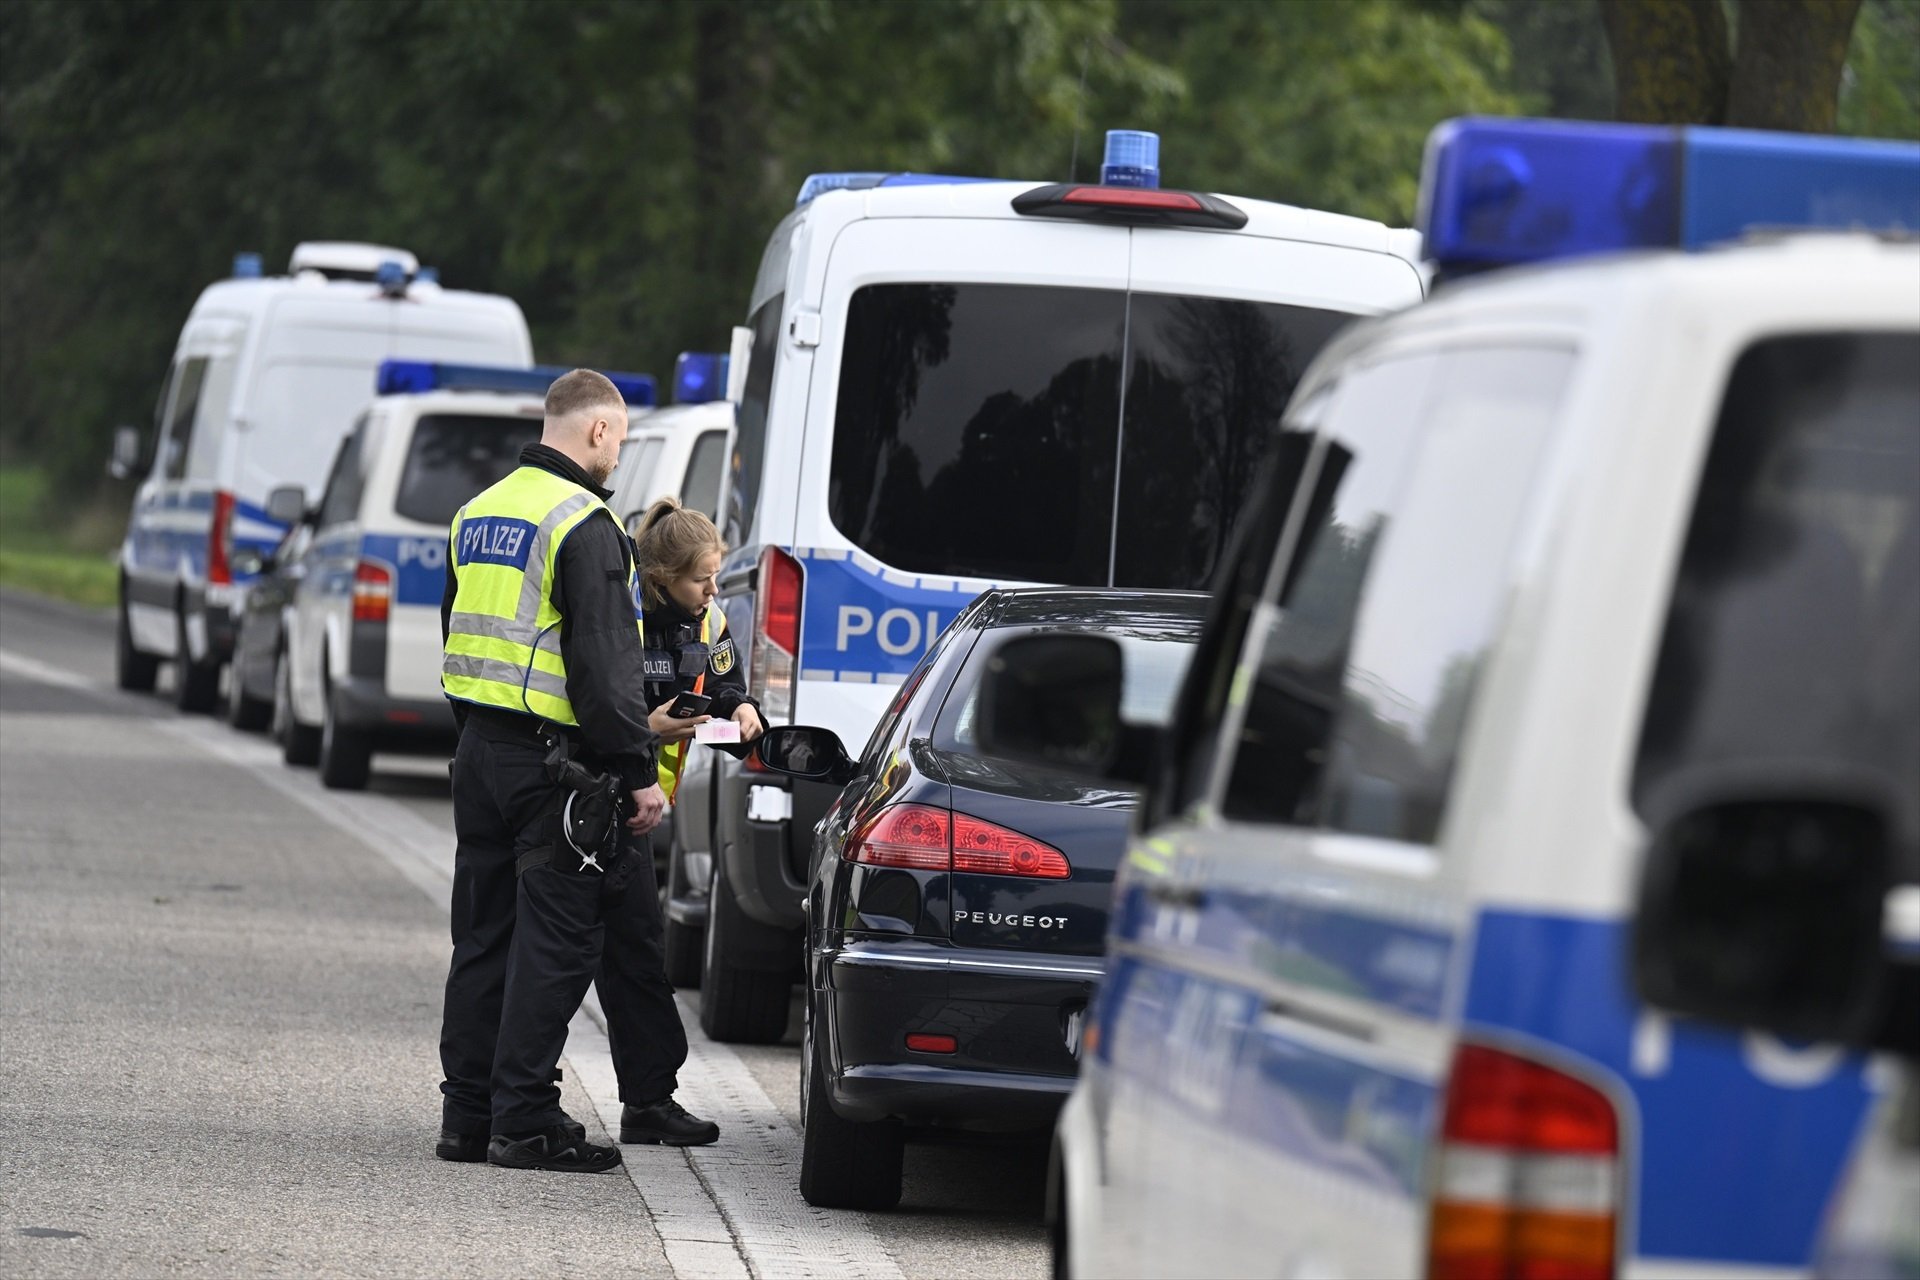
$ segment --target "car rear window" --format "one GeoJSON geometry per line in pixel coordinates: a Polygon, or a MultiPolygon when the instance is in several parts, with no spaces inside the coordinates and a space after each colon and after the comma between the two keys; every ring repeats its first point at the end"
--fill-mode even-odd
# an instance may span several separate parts
{"type": "Polygon", "coordinates": [[[1866,332],[1775,337],[1751,346],[1733,368],[1701,479],[1649,694],[1633,780],[1634,807],[1655,823],[1690,802],[1698,785],[1745,779],[1769,786],[1785,777],[1846,777],[1881,794],[1908,850],[1920,847],[1920,335],[1866,332]]]}
{"type": "MultiPolygon", "coordinates": [[[[1105,632],[1119,644],[1122,652],[1122,717],[1129,723],[1165,727],[1172,721],[1174,705],[1199,638],[1197,618],[1191,634],[1105,632]]],[[[975,724],[980,680],[1004,636],[998,636],[995,643],[979,646],[949,693],[936,730],[936,742],[944,748],[976,749],[975,724]]]]}
{"type": "Polygon", "coordinates": [[[1292,390],[1308,361],[1350,316],[1335,311],[1238,301],[1036,286],[913,283],[865,286],[850,298],[832,453],[828,508],[835,525],[857,545],[895,568],[921,573],[1086,586],[1205,587],[1292,390]]]}
{"type": "Polygon", "coordinates": [[[478,415],[434,414],[416,420],[395,503],[397,514],[426,524],[449,525],[458,509],[482,490],[502,479],[516,466],[522,448],[540,439],[541,419],[478,415]]]}

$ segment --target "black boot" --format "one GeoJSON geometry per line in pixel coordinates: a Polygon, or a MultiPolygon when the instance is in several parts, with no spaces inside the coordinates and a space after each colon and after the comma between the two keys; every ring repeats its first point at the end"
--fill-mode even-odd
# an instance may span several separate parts
{"type": "MultiPolygon", "coordinates": [[[[440,1159],[452,1162],[477,1163],[486,1161],[490,1137],[488,1130],[484,1128],[466,1131],[443,1126],[435,1152],[440,1159]]],[[[577,1121],[568,1118],[566,1125],[576,1138],[585,1139],[585,1127],[577,1121]]]]}
{"type": "Polygon", "coordinates": [[[575,1133],[576,1126],[569,1123],[531,1134],[514,1135],[496,1134],[492,1136],[487,1151],[487,1163],[503,1167],[564,1172],[600,1173],[614,1169],[622,1163],[621,1154],[616,1146],[593,1144],[575,1133]]]}
{"type": "Polygon", "coordinates": [[[720,1132],[717,1124],[693,1116],[671,1097],[645,1106],[627,1105],[623,1107],[620,1128],[621,1143],[691,1146],[711,1144],[717,1140],[720,1132]]]}

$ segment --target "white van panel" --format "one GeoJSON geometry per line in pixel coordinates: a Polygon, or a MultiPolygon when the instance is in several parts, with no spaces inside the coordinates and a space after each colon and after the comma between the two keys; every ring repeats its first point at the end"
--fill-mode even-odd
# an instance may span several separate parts
{"type": "Polygon", "coordinates": [[[1244,235],[1164,234],[1142,231],[1133,236],[1131,286],[1136,292],[1227,297],[1368,314],[1396,310],[1420,301],[1422,294],[1418,272],[1407,260],[1388,253],[1244,235]]]}

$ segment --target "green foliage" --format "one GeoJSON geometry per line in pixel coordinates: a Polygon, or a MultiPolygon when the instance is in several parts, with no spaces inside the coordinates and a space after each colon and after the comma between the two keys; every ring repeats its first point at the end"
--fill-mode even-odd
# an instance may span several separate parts
{"type": "Polygon", "coordinates": [[[1848,67],[1842,78],[1839,117],[1840,133],[1920,141],[1920,0],[1867,0],[1857,20],[1848,67]]]}

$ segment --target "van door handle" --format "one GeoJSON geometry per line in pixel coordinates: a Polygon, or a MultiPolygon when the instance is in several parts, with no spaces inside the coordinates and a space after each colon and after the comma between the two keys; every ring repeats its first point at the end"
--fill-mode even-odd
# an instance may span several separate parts
{"type": "Polygon", "coordinates": [[[1158,904],[1186,909],[1198,910],[1204,908],[1208,897],[1205,889],[1196,885],[1158,881],[1149,886],[1147,893],[1149,900],[1158,904]]]}

